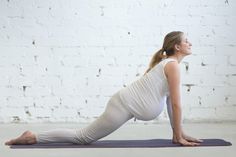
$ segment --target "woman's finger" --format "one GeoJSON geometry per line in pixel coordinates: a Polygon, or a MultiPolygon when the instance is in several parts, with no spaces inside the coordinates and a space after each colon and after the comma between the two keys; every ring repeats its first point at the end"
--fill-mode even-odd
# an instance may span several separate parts
{"type": "Polygon", "coordinates": [[[204,141],[200,139],[195,139],[194,143],[195,142],[202,143],[204,141]]]}
{"type": "Polygon", "coordinates": [[[202,143],[203,141],[204,140],[194,138],[189,136],[188,135],[185,139],[190,142],[195,142],[202,143]]]}
{"type": "Polygon", "coordinates": [[[182,140],[178,142],[180,143],[180,144],[184,146],[199,146],[201,144],[194,142],[190,142],[186,140],[182,140]]]}

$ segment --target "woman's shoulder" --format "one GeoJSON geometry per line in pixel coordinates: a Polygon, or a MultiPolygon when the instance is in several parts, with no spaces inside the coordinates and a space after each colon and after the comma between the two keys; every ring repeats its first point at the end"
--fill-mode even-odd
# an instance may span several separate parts
{"type": "Polygon", "coordinates": [[[172,59],[167,62],[166,63],[164,67],[164,72],[167,78],[168,78],[169,75],[173,76],[177,75],[176,76],[180,74],[180,70],[179,67],[180,69],[178,62],[174,59],[172,59]]]}
{"type": "Polygon", "coordinates": [[[175,59],[171,58],[166,58],[164,59],[159,63],[163,65],[163,67],[165,67],[167,63],[172,62],[177,62],[175,59]]]}

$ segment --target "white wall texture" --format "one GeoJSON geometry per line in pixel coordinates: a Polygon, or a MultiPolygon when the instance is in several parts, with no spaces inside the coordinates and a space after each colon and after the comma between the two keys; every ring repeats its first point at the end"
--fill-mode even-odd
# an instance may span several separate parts
{"type": "MultiPolygon", "coordinates": [[[[14,122],[19,123],[32,122],[90,122],[100,115],[103,111],[109,98],[117,91],[140,77],[145,71],[154,52],[161,48],[164,36],[170,31],[179,30],[185,32],[192,43],[193,54],[185,58],[181,64],[182,88],[183,119],[189,121],[236,121],[236,7],[236,1],[229,0],[111,0],[0,0],[0,123],[7,123],[14,122]]],[[[166,111],[153,122],[167,121],[166,111]]]]}

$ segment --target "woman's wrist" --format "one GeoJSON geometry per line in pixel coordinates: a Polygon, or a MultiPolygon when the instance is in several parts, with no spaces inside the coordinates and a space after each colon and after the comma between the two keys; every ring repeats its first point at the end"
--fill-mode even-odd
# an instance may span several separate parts
{"type": "Polygon", "coordinates": [[[178,140],[184,138],[184,136],[182,132],[180,133],[175,133],[173,130],[173,139],[178,140]]]}

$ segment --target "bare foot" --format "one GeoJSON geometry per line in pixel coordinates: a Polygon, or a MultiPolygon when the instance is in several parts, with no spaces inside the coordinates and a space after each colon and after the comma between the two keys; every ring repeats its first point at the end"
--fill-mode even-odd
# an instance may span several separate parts
{"type": "Polygon", "coordinates": [[[10,141],[5,142],[5,145],[18,145],[23,144],[21,145],[26,144],[30,144],[28,145],[32,144],[35,144],[36,142],[36,136],[30,131],[25,131],[22,135],[15,139],[11,139],[10,141]]]}

